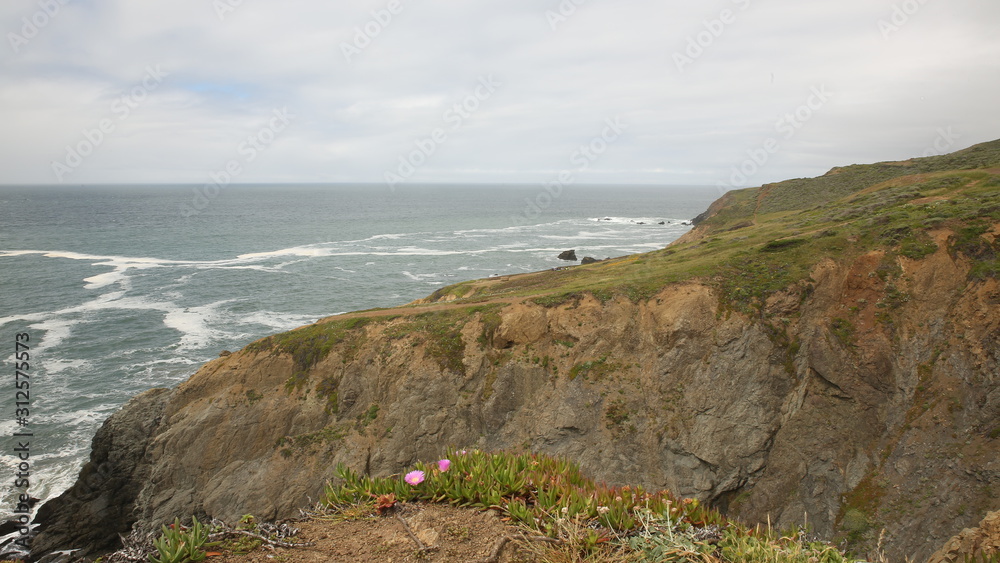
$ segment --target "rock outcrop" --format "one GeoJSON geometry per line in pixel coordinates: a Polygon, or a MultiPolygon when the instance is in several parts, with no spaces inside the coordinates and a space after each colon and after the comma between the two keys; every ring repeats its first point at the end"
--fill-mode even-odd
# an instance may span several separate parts
{"type": "MultiPolygon", "coordinates": [[[[591,477],[614,484],[634,483],[700,499],[750,523],[807,524],[820,535],[848,542],[858,553],[875,546],[882,529],[890,560],[924,559],[954,534],[1000,506],[1000,285],[997,278],[1000,232],[996,188],[1000,174],[980,171],[947,177],[918,175],[885,188],[851,196],[824,210],[812,199],[801,217],[787,211],[799,199],[783,185],[727,193],[682,241],[665,250],[574,268],[458,284],[408,307],[337,316],[291,332],[269,337],[206,364],[175,390],[156,390],[136,398],[108,421],[94,440],[94,453],[75,488],[41,508],[35,552],[78,547],[92,554],[108,548],[133,521],[143,531],[191,514],[234,520],[249,512],[263,519],[287,518],[320,497],[338,462],[370,475],[396,474],[453,446],[536,451],[577,460],[591,477]],[[769,204],[789,235],[773,224],[758,230],[759,215],[769,204]]],[[[822,181],[866,179],[867,169],[850,168],[822,181]]],[[[878,180],[909,169],[883,165],[878,180]]]]}
{"type": "Polygon", "coordinates": [[[558,259],[562,260],[571,261],[577,261],[577,257],[574,250],[568,250],[563,252],[558,255],[558,259]]]}
{"type": "Polygon", "coordinates": [[[788,339],[775,338],[775,326],[721,310],[713,289],[697,283],[672,285],[644,304],[618,299],[604,303],[588,295],[551,308],[525,301],[477,311],[453,307],[421,316],[334,318],[283,338],[271,337],[206,365],[175,391],[140,396],[112,418],[95,438],[95,452],[82,478],[107,463],[113,476],[98,489],[80,494],[77,487],[44,507],[39,517],[46,529],[37,540],[39,548],[108,546],[133,518],[149,529],[178,515],[199,514],[234,520],[249,512],[265,519],[287,517],[321,496],[323,484],[339,461],[372,475],[396,474],[418,459],[431,459],[450,444],[492,449],[529,449],[573,458],[598,480],[635,482],[712,502],[747,520],[792,524],[806,519],[817,532],[832,536],[849,512],[854,532],[890,527],[889,546],[896,554],[923,555],[998,502],[992,496],[1000,479],[997,438],[989,435],[1000,415],[996,374],[1000,372],[1000,290],[994,280],[962,291],[965,272],[943,251],[921,263],[906,264],[916,290],[904,313],[905,323],[887,326],[874,322],[878,257],[866,256],[852,264],[822,263],[811,276],[815,283],[790,289],[770,300],[768,316],[787,322],[788,339]],[[830,321],[864,296],[869,296],[871,319],[846,341],[830,321]],[[84,535],[73,524],[83,521],[95,524],[84,535]],[[308,347],[332,343],[324,357],[308,347]]]}
{"type": "Polygon", "coordinates": [[[164,408],[173,392],[166,389],[153,389],[133,398],[107,420],[97,432],[93,440],[90,460],[83,467],[76,483],[59,497],[41,506],[35,520],[39,525],[32,543],[32,553],[40,554],[63,549],[78,550],[82,553],[100,553],[117,549],[119,534],[127,535],[139,516],[135,513],[137,495],[147,485],[152,461],[147,452],[153,435],[159,426],[164,408]]]}
{"type": "Polygon", "coordinates": [[[963,563],[968,560],[979,561],[988,561],[990,557],[995,557],[1000,554],[1000,512],[992,512],[985,517],[977,528],[967,528],[951,539],[938,551],[931,556],[927,563],[963,563]]]}

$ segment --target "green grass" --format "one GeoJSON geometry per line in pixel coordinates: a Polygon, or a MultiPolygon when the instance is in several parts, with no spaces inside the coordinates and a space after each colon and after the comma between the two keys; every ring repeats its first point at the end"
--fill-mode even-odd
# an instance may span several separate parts
{"type": "Polygon", "coordinates": [[[844,496],[844,501],[838,521],[838,527],[841,531],[848,545],[852,547],[858,545],[866,539],[866,535],[870,534],[879,529],[872,515],[876,514],[877,510],[886,491],[886,485],[879,480],[876,473],[872,473],[867,476],[851,491],[844,496]]]}
{"type": "Polygon", "coordinates": [[[275,447],[282,448],[281,452],[283,456],[288,457],[295,454],[306,453],[306,454],[313,453],[320,447],[331,442],[339,442],[345,438],[349,429],[344,424],[332,424],[318,431],[292,436],[288,436],[278,439],[275,447]]]}
{"type": "Polygon", "coordinates": [[[787,250],[806,243],[808,242],[803,239],[787,238],[789,239],[781,239],[768,242],[761,249],[762,252],[777,252],[787,250]]]}
{"type": "Polygon", "coordinates": [[[600,380],[613,373],[623,368],[620,364],[607,362],[607,357],[598,358],[600,359],[587,361],[574,365],[569,372],[569,380],[574,380],[578,377],[586,379],[600,380]]]}
{"type": "Polygon", "coordinates": [[[358,427],[361,429],[365,428],[377,419],[379,408],[378,404],[372,404],[369,409],[357,417],[358,427]]]}
{"type": "Polygon", "coordinates": [[[418,343],[427,343],[427,354],[436,360],[441,369],[464,375],[466,371],[463,361],[465,350],[465,344],[461,332],[470,316],[477,309],[472,308],[453,311],[433,312],[417,314],[400,321],[391,330],[392,336],[396,338],[408,337],[417,339],[418,343]]]}
{"type": "Polygon", "coordinates": [[[483,327],[476,341],[483,347],[490,345],[501,322],[500,311],[506,306],[501,304],[490,304],[486,305],[475,305],[448,310],[420,313],[398,319],[383,333],[387,338],[394,339],[413,338],[413,345],[427,344],[426,353],[437,362],[441,369],[465,376],[466,370],[463,362],[466,344],[461,332],[466,324],[478,314],[483,327]]]}
{"type": "Polygon", "coordinates": [[[1000,143],[994,142],[961,155],[850,167],[819,178],[793,181],[730,192],[712,207],[717,212],[699,223],[700,238],[644,254],[618,258],[588,266],[516,276],[505,282],[465,283],[453,293],[472,294],[477,301],[495,296],[525,297],[544,307],[574,306],[588,293],[603,303],[619,297],[634,302],[647,300],[672,283],[696,279],[718,288],[721,309],[756,315],[770,296],[797,283],[808,283],[808,272],[821,260],[849,261],[863,253],[878,249],[891,253],[887,267],[898,271],[895,256],[922,261],[939,249],[928,233],[934,229],[953,229],[963,233],[948,249],[970,260],[972,281],[997,276],[1000,247],[984,238],[982,230],[962,231],[978,224],[992,224],[1000,220],[1000,190],[996,189],[998,175],[984,170],[952,169],[948,167],[1000,166],[1000,143]]]}
{"type": "Polygon", "coordinates": [[[353,337],[355,346],[348,349],[348,353],[357,350],[363,338],[363,331],[358,330],[370,322],[368,318],[351,318],[343,320],[335,320],[311,325],[262,339],[247,346],[246,350],[252,352],[263,352],[282,353],[291,355],[299,371],[308,370],[327,357],[334,347],[348,339],[353,337]]]}
{"type": "Polygon", "coordinates": [[[339,379],[332,377],[326,377],[316,386],[316,392],[319,397],[326,397],[325,413],[329,414],[338,414],[339,410],[339,395],[338,391],[339,387],[339,379]]]}
{"type": "Polygon", "coordinates": [[[683,561],[717,563],[757,562],[846,563],[852,561],[830,544],[805,540],[802,532],[794,530],[778,533],[768,529],[746,527],[691,499],[679,499],[667,491],[652,492],[636,486],[610,487],[587,478],[576,464],[563,459],[534,454],[450,450],[444,455],[449,464],[443,471],[438,463],[416,463],[412,469],[423,473],[418,484],[407,483],[401,474],[378,479],[361,475],[340,464],[336,469],[337,481],[325,488],[324,501],[330,509],[347,514],[359,514],[359,505],[367,508],[361,512],[389,511],[399,502],[433,502],[500,512],[526,533],[545,536],[561,541],[545,559],[635,562],[683,561]]]}
{"type": "Polygon", "coordinates": [[[612,430],[622,427],[630,418],[632,413],[628,407],[627,403],[624,399],[620,398],[610,402],[605,412],[605,417],[607,420],[607,429],[612,430]]]}
{"type": "Polygon", "coordinates": [[[480,320],[483,326],[481,334],[477,340],[482,347],[492,346],[496,332],[501,324],[502,320],[498,310],[491,310],[483,313],[480,320]]]}
{"type": "Polygon", "coordinates": [[[854,339],[855,329],[854,325],[848,320],[840,318],[833,318],[830,323],[831,332],[836,338],[839,343],[846,348],[851,348],[855,347],[854,339]]]}

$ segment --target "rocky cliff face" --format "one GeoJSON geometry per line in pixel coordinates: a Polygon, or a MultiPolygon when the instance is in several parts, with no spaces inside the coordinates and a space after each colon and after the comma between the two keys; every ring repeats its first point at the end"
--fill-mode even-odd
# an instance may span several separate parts
{"type": "MultiPolygon", "coordinates": [[[[859,239],[850,233],[816,234],[837,253],[810,261],[805,274],[762,293],[748,286],[761,278],[742,273],[728,282],[708,275],[670,281],[685,259],[673,250],[547,274],[519,276],[438,293],[440,302],[334,317],[292,332],[263,339],[234,354],[211,361],[175,390],[160,390],[131,402],[102,428],[79,486],[43,507],[35,551],[74,546],[99,551],[135,521],[143,530],[191,513],[234,520],[250,512],[263,519],[289,517],[320,496],[337,462],[376,476],[401,472],[417,460],[432,459],[448,446],[537,451],[576,459],[590,476],[615,484],[636,483],[702,499],[746,521],[809,525],[817,534],[842,539],[861,551],[873,545],[882,529],[891,559],[926,558],[950,536],[997,508],[1000,479],[1000,289],[995,275],[972,275],[981,264],[969,259],[999,245],[1000,226],[993,220],[970,238],[944,224],[928,231],[920,253],[877,249],[844,251],[859,239]],[[565,286],[585,274],[615,280],[629,290],[517,294],[517,288],[565,286]],[[487,285],[497,290],[495,297],[475,299],[487,285]],[[632,267],[635,279],[621,279],[615,271],[632,267]],[[650,263],[662,259],[670,267],[649,271],[650,263]],[[660,289],[646,294],[652,276],[660,289]]],[[[703,222],[685,244],[710,248],[728,241],[709,238],[703,222]]],[[[762,247],[768,254],[796,246],[779,238],[762,247]]],[[[785,274],[779,259],[766,270],[769,281],[785,274]]],[[[740,248],[749,244],[738,223],[731,241],[740,248]]]]}
{"type": "Polygon", "coordinates": [[[58,498],[43,505],[36,515],[40,534],[34,538],[32,548],[34,553],[41,554],[62,549],[77,550],[81,553],[98,553],[117,549],[120,535],[127,535],[135,521],[134,508],[137,495],[147,485],[151,463],[147,452],[153,432],[159,427],[163,410],[170,393],[167,389],[154,389],[135,397],[106,421],[93,440],[91,458],[82,470],[76,483],[58,498]]]}
{"type": "MultiPolygon", "coordinates": [[[[250,512],[262,518],[289,517],[320,494],[338,461],[377,476],[399,472],[418,459],[431,459],[448,445],[539,451],[578,459],[589,474],[612,483],[636,482],[711,501],[750,521],[808,524],[825,536],[841,530],[859,537],[886,526],[892,552],[925,557],[959,528],[972,524],[997,503],[1000,397],[996,382],[1000,357],[1000,289],[994,280],[966,288],[964,268],[943,250],[919,262],[904,261],[911,298],[888,325],[875,319],[885,288],[875,272],[882,256],[866,254],[852,264],[821,263],[808,282],[774,296],[767,305],[767,322],[722,310],[711,288],[695,283],[673,285],[645,303],[582,297],[551,308],[528,302],[342,320],[314,326],[315,339],[282,343],[276,336],[206,365],[178,389],[153,395],[165,403],[158,424],[146,399],[129,404],[103,430],[95,445],[111,435],[136,453],[116,463],[133,467],[134,515],[142,526],[153,527],[178,515],[205,514],[232,520],[250,512]],[[833,322],[861,303],[852,329],[833,322]],[[122,417],[156,427],[151,433],[117,423],[122,417]],[[310,356],[317,344],[330,350],[321,357],[310,356]]],[[[60,521],[118,519],[124,511],[95,508],[108,503],[103,496],[42,515],[58,514],[36,545],[53,546],[78,539],[60,532],[60,521]]],[[[96,447],[95,464],[105,459],[96,447]]]]}
{"type": "Polygon", "coordinates": [[[988,558],[1000,555],[1000,512],[990,512],[976,528],[967,528],[952,538],[939,550],[931,556],[927,563],[957,563],[972,560],[989,560],[988,558]]]}

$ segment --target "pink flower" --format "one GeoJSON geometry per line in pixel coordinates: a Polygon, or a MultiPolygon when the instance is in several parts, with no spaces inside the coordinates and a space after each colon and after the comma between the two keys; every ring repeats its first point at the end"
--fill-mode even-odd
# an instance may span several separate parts
{"type": "Polygon", "coordinates": [[[438,461],[438,467],[441,472],[446,472],[449,468],[451,463],[449,459],[443,459],[438,461]]]}
{"type": "Polygon", "coordinates": [[[425,475],[423,471],[416,470],[409,473],[404,477],[404,481],[409,484],[414,486],[419,484],[424,481],[425,475]]]}

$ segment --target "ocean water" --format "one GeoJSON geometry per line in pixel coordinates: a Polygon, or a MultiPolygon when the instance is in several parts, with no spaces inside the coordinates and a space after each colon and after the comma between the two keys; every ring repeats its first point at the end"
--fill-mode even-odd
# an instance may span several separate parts
{"type": "MultiPolygon", "coordinates": [[[[291,329],[340,312],[404,304],[427,295],[443,285],[499,274],[535,271],[566,264],[555,257],[563,250],[575,249],[578,256],[611,257],[661,248],[691,228],[683,223],[705,210],[719,195],[713,187],[571,186],[554,195],[539,186],[407,186],[391,191],[386,186],[231,186],[211,199],[197,200],[192,186],[0,187],[0,354],[9,383],[0,416],[0,432],[8,444],[0,460],[4,483],[13,483],[17,464],[14,433],[31,431],[31,496],[48,500],[70,486],[88,455],[93,434],[105,419],[132,396],[152,387],[175,386],[224,349],[235,350],[260,337],[291,329]],[[25,427],[15,419],[14,366],[15,334],[30,334],[30,413],[25,427]]],[[[0,518],[11,514],[13,490],[9,484],[3,488],[0,518]]]]}

